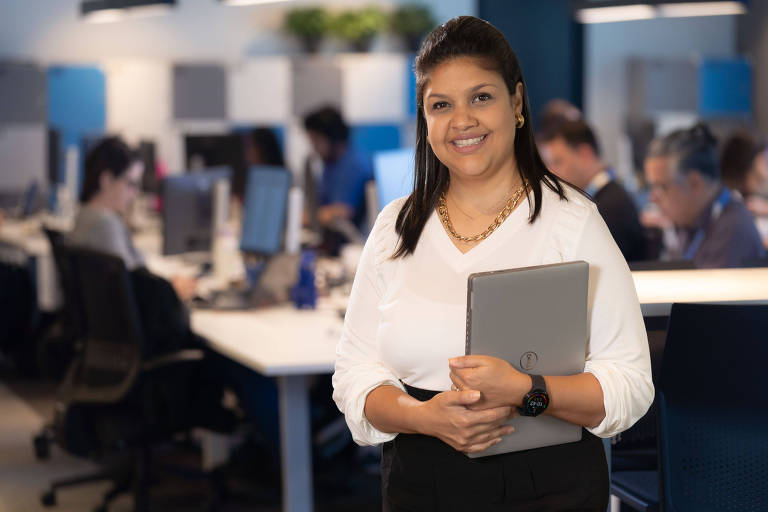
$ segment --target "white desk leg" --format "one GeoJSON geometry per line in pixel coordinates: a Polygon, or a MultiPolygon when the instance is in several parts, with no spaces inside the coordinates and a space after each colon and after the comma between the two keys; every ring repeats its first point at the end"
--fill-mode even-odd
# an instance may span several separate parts
{"type": "Polygon", "coordinates": [[[308,393],[306,377],[302,375],[284,376],[278,378],[279,398],[282,480],[283,512],[311,512],[313,508],[312,461],[310,435],[310,427],[308,393]]]}

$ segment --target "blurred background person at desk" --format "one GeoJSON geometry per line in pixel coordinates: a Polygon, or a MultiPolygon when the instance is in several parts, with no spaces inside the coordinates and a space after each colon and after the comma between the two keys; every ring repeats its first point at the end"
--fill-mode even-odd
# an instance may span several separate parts
{"type": "MultiPolygon", "coordinates": [[[[87,156],[85,163],[85,174],[81,197],[82,202],[74,228],[67,238],[71,244],[105,252],[119,256],[123,259],[129,271],[145,266],[145,258],[134,245],[130,231],[125,219],[129,213],[134,201],[140,192],[144,168],[142,163],[128,145],[117,137],[108,137],[97,144],[87,156]]],[[[195,280],[189,277],[177,276],[170,281],[181,300],[189,299],[194,295],[196,286],[195,280]]]]}
{"type": "Polygon", "coordinates": [[[654,140],[649,147],[645,162],[645,176],[651,199],[659,208],[662,214],[674,224],[678,236],[677,247],[669,248],[673,259],[692,260],[695,266],[702,268],[738,267],[748,260],[757,260],[765,257],[765,250],[751,215],[740,197],[722,183],[717,150],[717,141],[705,124],[698,124],[689,129],[678,130],[654,140]]]}
{"type": "Polygon", "coordinates": [[[341,242],[352,241],[359,241],[360,233],[365,231],[366,208],[365,193],[365,183],[373,178],[372,164],[369,156],[351,145],[349,139],[349,129],[338,110],[332,107],[324,107],[305,116],[304,124],[314,152],[322,161],[322,173],[315,184],[312,173],[307,173],[305,186],[310,190],[314,189],[314,201],[316,205],[316,212],[308,211],[310,225],[317,223],[323,231],[324,245],[328,246],[329,252],[336,253],[341,242]]]}
{"type": "Polygon", "coordinates": [[[764,243],[768,248],[768,229],[764,230],[760,229],[761,224],[768,226],[768,145],[765,139],[761,139],[746,131],[739,131],[730,136],[723,146],[721,158],[722,179],[726,186],[741,195],[746,206],[755,217],[764,243]]]}
{"type": "Polygon", "coordinates": [[[565,120],[550,127],[542,136],[540,143],[542,154],[550,169],[560,177],[582,189],[593,198],[599,211],[624,257],[628,262],[645,260],[646,256],[646,245],[643,228],[639,222],[637,209],[631,196],[616,179],[613,171],[600,159],[600,150],[596,137],[587,123],[580,120],[565,120]]]}

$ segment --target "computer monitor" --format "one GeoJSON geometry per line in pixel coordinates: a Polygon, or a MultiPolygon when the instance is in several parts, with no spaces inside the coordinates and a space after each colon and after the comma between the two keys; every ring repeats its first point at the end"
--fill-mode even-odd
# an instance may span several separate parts
{"type": "Polygon", "coordinates": [[[156,170],[156,147],[154,142],[147,140],[140,140],[138,147],[138,155],[144,166],[144,170],[142,180],[142,190],[147,193],[154,194],[158,192],[158,184],[156,170]]]}
{"type": "Polygon", "coordinates": [[[232,171],[226,167],[218,167],[199,172],[167,177],[162,182],[163,254],[168,255],[211,250],[213,236],[214,188],[215,183],[221,180],[230,180],[232,171]]]}
{"type": "Polygon", "coordinates": [[[373,154],[374,173],[378,194],[379,211],[393,200],[411,193],[413,189],[415,151],[411,148],[404,148],[395,150],[377,152],[373,154]]]}
{"type": "Polygon", "coordinates": [[[240,246],[242,251],[264,255],[272,255],[280,251],[282,243],[285,224],[288,195],[291,184],[291,174],[284,168],[268,166],[254,166],[249,169],[247,179],[243,212],[241,242],[240,246]]]}
{"type": "Polygon", "coordinates": [[[245,182],[246,169],[245,152],[242,135],[235,133],[230,134],[212,134],[186,135],[184,139],[186,170],[207,169],[220,166],[227,166],[232,170],[231,183],[231,192],[237,196],[242,196],[245,182]]]}

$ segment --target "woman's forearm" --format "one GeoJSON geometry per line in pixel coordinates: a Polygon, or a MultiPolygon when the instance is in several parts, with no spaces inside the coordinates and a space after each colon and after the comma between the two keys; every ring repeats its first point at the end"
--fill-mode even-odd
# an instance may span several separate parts
{"type": "Polygon", "coordinates": [[[364,412],[367,419],[377,430],[389,433],[421,433],[419,424],[420,407],[424,404],[392,385],[382,385],[370,392],[367,397],[364,412]]]}
{"type": "Polygon", "coordinates": [[[550,404],[546,413],[559,419],[587,427],[594,427],[600,424],[605,417],[604,399],[602,389],[596,377],[589,372],[570,376],[546,376],[545,379],[550,400],[550,404]]]}

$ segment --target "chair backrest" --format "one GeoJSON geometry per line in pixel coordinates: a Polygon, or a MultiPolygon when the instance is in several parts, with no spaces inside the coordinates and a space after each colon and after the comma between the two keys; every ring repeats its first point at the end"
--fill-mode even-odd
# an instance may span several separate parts
{"type": "Polygon", "coordinates": [[[43,227],[44,232],[50,244],[59,283],[64,300],[63,307],[64,327],[69,335],[79,342],[84,338],[86,329],[82,299],[75,281],[75,275],[70,263],[64,252],[64,248],[66,244],[66,237],[63,232],[53,229],[43,227]]]}
{"type": "Polygon", "coordinates": [[[62,246],[61,250],[72,272],[73,281],[80,295],[85,328],[84,349],[76,373],[69,384],[70,400],[85,402],[93,401],[104,402],[118,401],[130,391],[138,373],[143,352],[143,335],[129,275],[122,258],[88,249],[66,246],[62,246]]]}
{"type": "Polygon", "coordinates": [[[701,512],[724,511],[764,510],[768,508],[768,383],[768,305],[729,305],[675,304],[672,309],[661,373],[659,396],[659,435],[664,511],[696,510],[701,512]]]}

